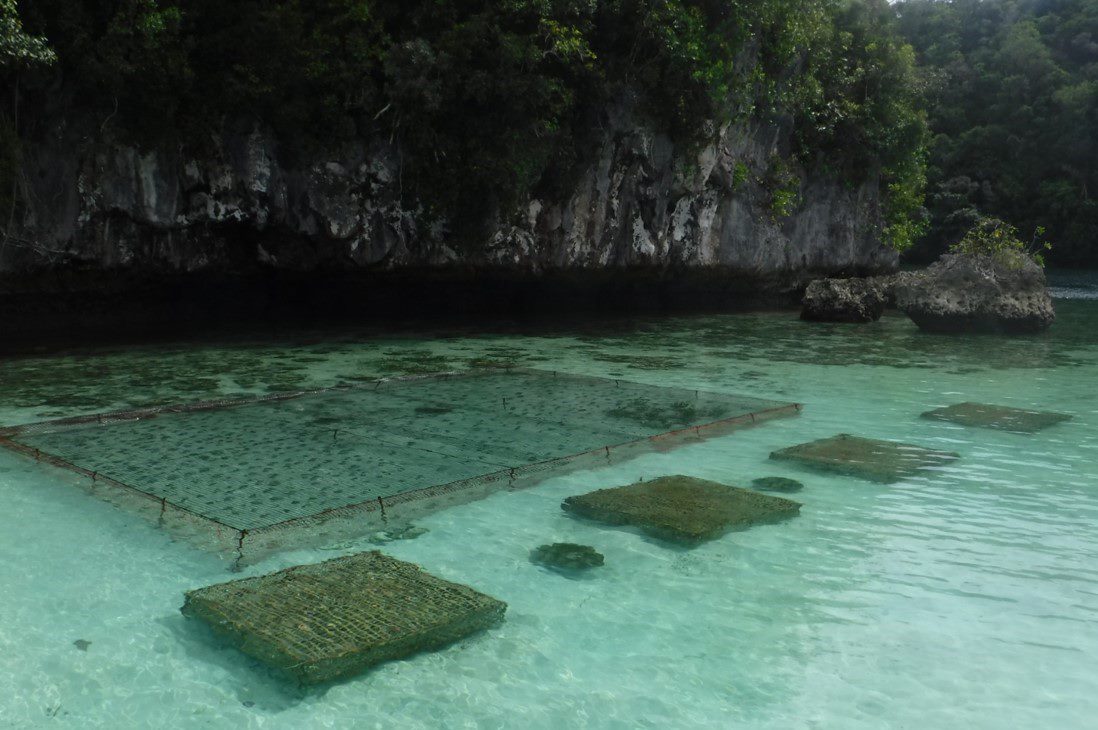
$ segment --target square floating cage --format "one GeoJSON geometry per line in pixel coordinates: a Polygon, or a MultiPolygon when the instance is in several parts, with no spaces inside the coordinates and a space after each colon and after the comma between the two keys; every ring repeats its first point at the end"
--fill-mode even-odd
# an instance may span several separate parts
{"type": "Polygon", "coordinates": [[[178,535],[217,551],[235,552],[239,560],[253,560],[274,549],[330,543],[500,490],[519,488],[572,469],[594,467],[799,412],[799,406],[746,397],[533,370],[511,369],[381,380],[357,386],[99,415],[0,430],[0,444],[91,478],[87,483],[93,493],[145,514],[178,535]]]}
{"type": "Polygon", "coordinates": [[[187,592],[182,610],[185,615],[200,619],[244,653],[304,684],[316,684],[348,677],[378,663],[441,647],[502,622],[507,604],[465,586],[434,577],[414,564],[403,562],[374,551],[344,557],[317,564],[298,566],[260,577],[238,580],[187,592]]]}
{"type": "Polygon", "coordinates": [[[903,443],[863,438],[845,434],[790,447],[771,453],[770,459],[794,461],[810,467],[854,476],[877,482],[890,483],[917,474],[927,468],[945,465],[959,458],[958,453],[935,450],[903,443]]]}
{"type": "Polygon", "coordinates": [[[719,537],[729,530],[746,528],[752,525],[779,521],[797,515],[801,506],[797,502],[715,482],[686,476],[667,476],[625,486],[598,490],[590,493],[566,498],[561,506],[565,511],[606,524],[634,526],[655,537],[687,545],[694,545],[719,537]]]}
{"type": "Polygon", "coordinates": [[[948,421],[962,425],[992,428],[1018,433],[1031,434],[1048,427],[1072,419],[1071,415],[1059,413],[1027,410],[1001,406],[969,402],[965,402],[925,412],[921,416],[930,419],[948,421]]]}

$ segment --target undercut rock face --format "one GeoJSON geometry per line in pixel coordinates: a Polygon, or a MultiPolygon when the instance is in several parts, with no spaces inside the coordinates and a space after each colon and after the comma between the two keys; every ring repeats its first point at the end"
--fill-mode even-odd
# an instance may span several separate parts
{"type": "Polygon", "coordinates": [[[1018,255],[1003,258],[983,255],[955,255],[945,256],[922,272],[905,280],[896,287],[897,306],[907,314],[921,330],[937,332],[1035,333],[1047,329],[1056,318],[1043,269],[1026,256],[1018,255]]]}
{"type": "Polygon", "coordinates": [[[903,443],[863,438],[846,434],[840,435],[790,447],[771,453],[770,459],[793,461],[816,469],[854,476],[882,483],[890,483],[917,474],[926,469],[946,465],[960,457],[957,453],[935,450],[903,443]]]}
{"type": "Polygon", "coordinates": [[[661,539],[690,546],[714,539],[733,529],[744,529],[756,524],[776,522],[796,515],[801,507],[800,503],[714,482],[686,476],[667,476],[648,481],[569,497],[561,504],[564,510],[578,516],[611,525],[637,527],[648,534],[661,539]]]}

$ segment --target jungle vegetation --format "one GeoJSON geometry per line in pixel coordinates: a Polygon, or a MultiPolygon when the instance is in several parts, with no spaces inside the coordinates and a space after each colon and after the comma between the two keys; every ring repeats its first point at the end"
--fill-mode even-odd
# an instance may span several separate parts
{"type": "MultiPolygon", "coordinates": [[[[1049,258],[1059,264],[1096,263],[1098,148],[1098,0],[731,0],[235,0],[0,0],[0,77],[13,88],[13,102],[0,115],[0,183],[18,163],[18,100],[62,95],[65,103],[140,145],[178,138],[198,144],[214,129],[262,122],[277,131],[290,152],[357,136],[394,140],[406,158],[407,191],[474,237],[479,225],[531,195],[566,186],[577,165],[592,152],[601,112],[629,93],[653,123],[684,145],[698,142],[717,124],[753,117],[792,124],[797,162],[855,180],[878,177],[885,202],[885,239],[901,250],[916,242],[914,258],[931,258],[951,247],[984,216],[1009,220],[1025,237],[1041,228],[1056,245],[1049,258]]],[[[787,161],[777,159],[769,174],[777,219],[799,204],[787,161]]]]}
{"type": "Polygon", "coordinates": [[[1098,202],[1090,193],[1098,190],[1098,0],[903,0],[895,5],[899,30],[916,51],[926,90],[926,105],[931,132],[926,203],[929,227],[913,253],[920,259],[931,259],[959,240],[983,217],[1001,218],[1016,226],[1021,237],[1028,240],[1041,230],[1054,245],[1047,257],[1052,265],[1098,265],[1098,202]]]}
{"type": "MultiPolygon", "coordinates": [[[[923,181],[922,150],[925,131],[911,49],[899,39],[886,0],[313,0],[18,0],[2,0],[0,74],[19,81],[27,101],[45,97],[138,144],[152,145],[166,139],[198,144],[214,129],[260,122],[276,130],[289,152],[353,137],[390,139],[400,146],[406,192],[474,237],[480,223],[504,213],[529,194],[566,185],[578,162],[588,159],[606,106],[628,95],[653,125],[684,145],[694,144],[720,123],[747,118],[772,119],[794,127],[797,157],[805,166],[824,166],[849,180],[880,179],[885,205],[887,239],[902,249],[917,233],[923,181]],[[29,53],[48,53],[48,64],[7,52],[22,42],[29,53]]],[[[774,215],[784,215],[798,201],[777,191],[774,215]]],[[[7,113],[3,124],[11,137],[14,122],[7,113]]]]}
{"type": "MultiPolygon", "coordinates": [[[[1052,263],[1095,263],[1098,255],[1091,233],[1098,221],[1098,206],[1090,195],[1098,166],[1098,0],[564,0],[18,0],[0,0],[0,73],[28,102],[48,97],[94,119],[96,126],[145,146],[176,138],[199,145],[210,130],[262,122],[278,132],[289,153],[354,137],[393,140],[403,154],[405,191],[472,237],[493,216],[505,215],[527,196],[566,187],[579,164],[590,156],[604,109],[627,95],[650,121],[683,145],[696,144],[721,123],[755,118],[791,126],[794,162],[854,181],[878,179],[883,193],[887,242],[925,258],[945,251],[985,216],[1009,220],[1025,238],[1040,227],[1054,243],[1052,263]]],[[[777,220],[797,206],[786,160],[776,160],[772,177],[777,220]]],[[[3,115],[0,137],[18,142],[10,108],[3,115]]]]}

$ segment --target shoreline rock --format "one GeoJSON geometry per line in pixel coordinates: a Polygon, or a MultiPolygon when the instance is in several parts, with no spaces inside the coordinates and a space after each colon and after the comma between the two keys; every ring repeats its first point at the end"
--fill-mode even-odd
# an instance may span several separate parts
{"type": "Polygon", "coordinates": [[[998,333],[1017,334],[1036,333],[1047,329],[1055,319],[1055,312],[1043,269],[1026,256],[997,257],[985,255],[947,254],[922,272],[896,286],[897,304],[923,331],[953,333],[998,333]]]}
{"type": "Polygon", "coordinates": [[[772,289],[772,281],[789,281],[787,292],[800,288],[808,276],[892,270],[899,254],[880,241],[881,182],[876,174],[850,176],[802,166],[782,152],[791,146],[792,129],[770,116],[710,128],[699,144],[682,144],[655,125],[628,89],[609,103],[582,164],[558,180],[484,218],[480,232],[456,235],[454,224],[436,210],[439,201],[420,198],[401,173],[412,161],[387,133],[366,131],[351,139],[292,155],[276,130],[244,118],[198,140],[182,134],[142,149],[91,117],[27,106],[23,113],[37,122],[21,142],[20,174],[27,184],[25,214],[17,216],[0,256],[0,274],[22,279],[28,274],[126,277],[147,284],[164,275],[205,273],[225,277],[266,273],[316,277],[392,272],[410,278],[423,271],[508,273],[517,276],[608,274],[623,277],[636,270],[696,275],[729,275],[751,281],[755,290],[772,289]],[[789,169],[799,203],[781,216],[774,216],[770,176],[778,162],[789,169]]]}
{"type": "Polygon", "coordinates": [[[810,283],[806,290],[802,304],[801,319],[808,321],[829,322],[865,323],[878,320],[883,314],[887,300],[880,284],[872,279],[864,278],[848,278],[846,279],[819,279],[810,283]]]}
{"type": "Polygon", "coordinates": [[[807,321],[830,322],[853,322],[862,323],[875,321],[881,317],[885,309],[896,308],[896,290],[918,276],[920,272],[901,271],[895,273],[860,277],[816,279],[809,283],[802,300],[801,318],[807,321]]]}

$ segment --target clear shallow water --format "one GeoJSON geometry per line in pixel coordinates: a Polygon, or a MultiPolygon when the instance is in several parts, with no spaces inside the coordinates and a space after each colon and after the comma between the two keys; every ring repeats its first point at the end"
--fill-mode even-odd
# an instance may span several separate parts
{"type": "Polygon", "coordinates": [[[431,487],[473,481],[490,474],[515,479],[515,470],[537,463],[538,474],[552,474],[551,462],[652,437],[665,432],[753,414],[775,408],[794,410],[791,404],[692,390],[639,385],[628,381],[580,377],[529,369],[480,369],[463,376],[424,377],[379,381],[362,387],[303,394],[298,397],[242,402],[233,407],[157,413],[155,418],[127,417],[104,425],[49,422],[11,437],[20,444],[61,458],[74,466],[115,480],[224,526],[251,531],[336,509],[431,487]]]}
{"type": "Polygon", "coordinates": [[[1065,270],[1048,272],[1048,280],[1054,297],[1060,299],[1098,300],[1098,272],[1092,271],[1078,271],[1065,270]]]}
{"type": "MultiPolygon", "coordinates": [[[[74,488],[76,478],[0,452],[0,727],[562,727],[925,728],[1091,727],[1098,705],[1098,536],[1098,303],[1081,297],[1058,302],[1059,320],[1049,335],[1028,339],[926,337],[897,315],[865,328],[802,324],[790,313],[679,318],[544,335],[505,334],[154,349],[11,361],[0,364],[0,424],[116,408],[344,382],[385,374],[505,362],[805,403],[804,414],[700,444],[546,482],[535,489],[493,497],[419,520],[427,534],[385,545],[384,551],[503,599],[511,605],[504,625],[444,651],[390,664],[321,692],[299,693],[271,679],[244,657],[209,640],[178,614],[183,590],[228,579],[227,565],[74,488]],[[567,517],[558,506],[564,496],[670,472],[743,484],[760,475],[790,476],[804,482],[802,516],[779,525],[758,527],[685,551],[567,517]],[[959,451],[963,459],[942,470],[887,486],[809,472],[765,458],[774,449],[841,431],[959,451]],[[918,419],[922,411],[964,400],[1070,412],[1074,420],[1029,437],[918,419]],[[593,545],[606,555],[606,566],[588,580],[569,580],[529,564],[528,551],[541,543],[565,540],[593,545]]],[[[374,547],[364,539],[323,549],[282,553],[246,570],[249,575],[374,547]]]]}

